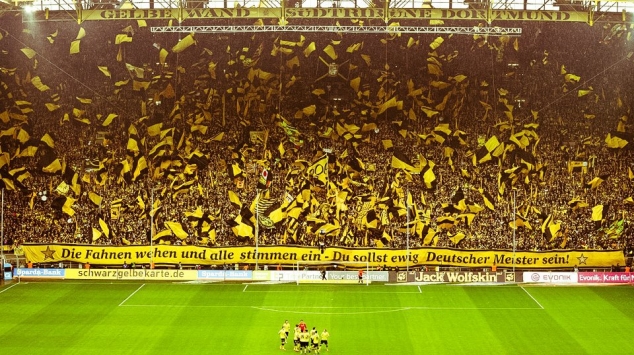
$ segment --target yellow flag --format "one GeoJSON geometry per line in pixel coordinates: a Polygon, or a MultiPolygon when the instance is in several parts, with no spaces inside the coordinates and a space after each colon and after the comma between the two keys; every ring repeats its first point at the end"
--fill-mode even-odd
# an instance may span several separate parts
{"type": "Polygon", "coordinates": [[[336,60],[338,57],[333,46],[330,44],[326,46],[323,51],[333,60],[336,60]]]}
{"type": "Polygon", "coordinates": [[[76,35],[76,40],[80,40],[85,37],[86,33],[85,29],[82,27],[81,27],[78,32],[77,37],[76,35]]]}
{"type": "Polygon", "coordinates": [[[361,80],[360,77],[358,77],[351,80],[350,81],[350,86],[353,88],[354,92],[358,92],[359,91],[360,83],[361,80]]]}
{"type": "Polygon", "coordinates": [[[136,91],[141,91],[141,89],[147,90],[149,88],[150,82],[151,81],[145,81],[133,80],[133,90],[136,91]]]}
{"type": "Polygon", "coordinates": [[[75,40],[71,42],[70,49],[70,54],[76,54],[80,52],[80,40],[75,40]]]}
{"type": "Polygon", "coordinates": [[[63,212],[72,217],[73,215],[74,217],[75,212],[72,208],[72,206],[75,202],[76,200],[70,197],[66,197],[66,200],[63,206],[62,207],[62,212],[63,212]]]}
{"type": "Polygon", "coordinates": [[[396,97],[392,97],[391,99],[387,101],[380,105],[379,105],[378,109],[377,114],[380,114],[384,112],[388,109],[394,107],[396,107],[398,104],[396,97]]]}
{"type": "Polygon", "coordinates": [[[298,67],[300,66],[300,62],[297,56],[294,57],[290,59],[291,60],[286,61],[286,66],[291,69],[296,66],[298,67]]]}
{"type": "Polygon", "coordinates": [[[45,103],[46,108],[50,111],[48,112],[52,112],[60,108],[61,106],[51,103],[45,103]]]}
{"type": "Polygon", "coordinates": [[[434,50],[438,48],[444,41],[445,40],[441,37],[438,37],[429,45],[432,50],[434,50]]]}
{"type": "Polygon", "coordinates": [[[167,57],[169,53],[166,49],[162,48],[161,49],[159,53],[159,61],[161,65],[164,65],[167,57]]]}
{"type": "Polygon", "coordinates": [[[431,63],[428,63],[428,72],[433,75],[441,76],[442,74],[442,72],[439,66],[435,64],[431,63]]]}
{"type": "Polygon", "coordinates": [[[162,130],[163,123],[158,123],[148,127],[148,135],[152,137],[155,136],[159,135],[161,132],[161,128],[162,130]]]}
{"type": "Polygon", "coordinates": [[[16,138],[19,142],[23,144],[27,142],[30,138],[30,136],[28,132],[23,129],[20,129],[16,138]]]}
{"type": "Polygon", "coordinates": [[[95,205],[100,206],[101,206],[103,198],[95,193],[93,192],[89,192],[89,198],[95,205]]]}
{"type": "Polygon", "coordinates": [[[328,179],[328,156],[324,155],[323,157],[309,167],[308,166],[307,173],[311,176],[316,178],[320,181],[325,184],[328,179]]]}
{"type": "Polygon", "coordinates": [[[581,89],[579,90],[578,91],[578,97],[582,97],[592,92],[592,90],[585,90],[581,89]]]}
{"type": "Polygon", "coordinates": [[[135,181],[141,173],[145,170],[147,170],[147,162],[145,156],[143,156],[139,158],[135,171],[134,171],[132,180],[135,181]]]}
{"type": "Polygon", "coordinates": [[[131,37],[126,34],[117,34],[115,40],[115,44],[127,43],[131,43],[132,41],[132,37],[131,37]]]}
{"type": "Polygon", "coordinates": [[[119,115],[112,113],[108,115],[102,124],[103,127],[109,126],[116,117],[119,115]]]}
{"type": "Polygon", "coordinates": [[[196,43],[193,33],[186,36],[186,37],[182,39],[172,48],[172,52],[175,53],[179,53],[183,51],[187,48],[196,43]]]}
{"type": "Polygon", "coordinates": [[[55,173],[62,170],[62,168],[61,163],[59,159],[55,159],[52,163],[47,166],[42,168],[42,171],[48,173],[55,173]]]}
{"type": "Polygon", "coordinates": [[[306,116],[311,116],[315,114],[316,110],[316,105],[309,105],[311,106],[304,107],[302,110],[303,114],[306,116]]]}
{"type": "Polygon", "coordinates": [[[152,239],[154,240],[162,238],[167,236],[171,236],[172,234],[171,230],[170,229],[166,229],[154,235],[152,239]]]}
{"type": "Polygon", "coordinates": [[[312,53],[312,52],[316,50],[316,46],[315,42],[311,42],[306,48],[303,52],[306,58],[307,57],[312,53]]]}
{"type": "Polygon", "coordinates": [[[174,234],[177,237],[182,240],[188,237],[188,236],[187,232],[185,232],[182,226],[179,222],[174,222],[168,221],[170,222],[165,222],[165,226],[171,230],[174,234]]]}
{"type": "Polygon", "coordinates": [[[211,140],[216,141],[222,141],[222,140],[224,136],[224,132],[220,132],[220,133],[216,135],[216,136],[211,139],[211,140]]]}
{"type": "Polygon", "coordinates": [[[25,55],[28,59],[32,59],[36,54],[36,53],[33,49],[26,47],[27,48],[22,48],[21,50],[25,55]]]}
{"type": "Polygon", "coordinates": [[[38,76],[36,76],[31,79],[31,83],[39,90],[43,92],[49,90],[50,88],[50,87],[42,83],[41,78],[38,76]]]}
{"type": "Polygon", "coordinates": [[[106,76],[110,78],[111,78],[111,74],[106,66],[98,66],[98,69],[106,76]]]}
{"type": "Polygon", "coordinates": [[[92,240],[93,242],[101,238],[102,234],[99,230],[93,227],[92,230],[92,240]]]}
{"type": "Polygon", "coordinates": [[[107,224],[104,220],[100,218],[99,220],[99,224],[105,236],[109,238],[110,236],[110,232],[109,228],[107,224]]]}
{"type": "Polygon", "coordinates": [[[238,208],[240,209],[242,207],[242,203],[238,195],[234,192],[230,190],[229,189],[228,194],[230,202],[238,208]]]}
{"type": "Polygon", "coordinates": [[[449,238],[450,241],[455,245],[456,245],[462,240],[466,237],[464,233],[459,232],[454,236],[449,238]]]}
{"type": "Polygon", "coordinates": [[[10,157],[9,153],[5,152],[1,154],[0,155],[0,168],[1,168],[6,165],[10,163],[10,157]]]}
{"type": "Polygon", "coordinates": [[[127,150],[135,152],[138,152],[139,150],[138,144],[137,140],[133,138],[129,138],[127,145],[127,150]]]}
{"type": "Polygon", "coordinates": [[[602,221],[604,218],[604,205],[598,205],[592,208],[592,220],[595,221],[602,221]]]}
{"type": "Polygon", "coordinates": [[[51,148],[55,148],[54,140],[52,138],[47,132],[41,139],[42,143],[43,142],[51,148]]]}

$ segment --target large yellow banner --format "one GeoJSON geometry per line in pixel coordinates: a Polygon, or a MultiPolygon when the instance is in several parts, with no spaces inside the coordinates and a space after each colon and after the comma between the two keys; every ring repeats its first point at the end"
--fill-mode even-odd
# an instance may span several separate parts
{"type": "MultiPolygon", "coordinates": [[[[347,266],[354,262],[359,266],[365,266],[367,262],[372,266],[402,267],[429,266],[489,267],[495,264],[499,267],[514,267],[524,269],[549,268],[598,267],[625,266],[624,252],[618,250],[610,251],[578,250],[538,252],[513,252],[509,250],[463,250],[444,248],[420,248],[405,250],[361,248],[344,248],[328,247],[322,254],[317,247],[267,246],[258,248],[258,260],[261,265],[330,264],[345,262],[347,266]]],[[[125,262],[138,264],[161,263],[175,264],[179,262],[188,265],[256,264],[256,251],[254,247],[242,247],[210,248],[206,247],[161,245],[151,246],[109,246],[66,244],[24,244],[23,248],[27,260],[37,263],[68,261],[84,263],[88,262],[94,265],[121,265],[125,262]]]]}

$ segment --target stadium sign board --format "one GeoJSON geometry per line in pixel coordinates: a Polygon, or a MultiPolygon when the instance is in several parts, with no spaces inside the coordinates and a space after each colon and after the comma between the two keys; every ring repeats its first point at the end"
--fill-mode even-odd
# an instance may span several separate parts
{"type": "Polygon", "coordinates": [[[578,283],[578,276],[576,272],[524,272],[523,275],[524,282],[544,283],[559,284],[563,284],[578,283]]]}
{"type": "Polygon", "coordinates": [[[180,270],[158,269],[66,269],[65,279],[82,280],[94,279],[101,280],[141,280],[148,281],[152,280],[161,281],[192,281],[197,280],[198,274],[196,270],[180,270]]]}
{"type": "Polygon", "coordinates": [[[249,281],[253,279],[253,272],[249,270],[198,270],[198,280],[229,280],[233,281],[240,280],[249,280],[249,281]]]}
{"type": "Polygon", "coordinates": [[[578,272],[578,283],[600,283],[617,284],[621,284],[634,283],[634,273],[618,272],[578,272]]]}
{"type": "Polygon", "coordinates": [[[398,271],[394,272],[390,272],[390,282],[402,283],[407,282],[440,283],[495,283],[518,282],[522,282],[522,274],[518,272],[517,273],[500,271],[495,272],[485,271],[440,271],[434,272],[412,271],[398,271]]]}
{"type": "Polygon", "coordinates": [[[43,269],[37,268],[19,268],[15,270],[15,275],[21,278],[38,278],[57,279],[61,279],[65,278],[65,273],[66,269],[49,269],[41,268],[43,269]]]}
{"type": "MultiPolygon", "coordinates": [[[[358,280],[358,271],[326,271],[326,279],[331,281],[340,280],[358,280]]],[[[389,282],[389,271],[370,271],[368,272],[364,272],[363,276],[363,280],[369,279],[372,282],[389,282]]]]}

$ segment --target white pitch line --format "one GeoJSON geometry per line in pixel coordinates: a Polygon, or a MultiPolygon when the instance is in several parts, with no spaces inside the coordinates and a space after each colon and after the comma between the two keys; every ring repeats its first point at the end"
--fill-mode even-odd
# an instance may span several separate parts
{"type": "MultiPolygon", "coordinates": [[[[180,305],[158,304],[133,304],[131,305],[122,305],[122,307],[149,307],[182,308],[250,308],[280,312],[307,309],[319,310],[356,309],[373,309],[373,312],[388,312],[408,310],[494,310],[540,310],[543,308],[531,307],[450,307],[436,307],[414,306],[388,307],[390,306],[363,306],[365,307],[333,306],[320,307],[318,306],[270,306],[260,307],[245,305],[180,305]]],[[[344,313],[327,313],[330,314],[346,314],[344,313]]]]}
{"type": "Polygon", "coordinates": [[[420,285],[416,286],[418,287],[419,293],[422,293],[422,291],[420,287],[420,285]]]}
{"type": "Polygon", "coordinates": [[[318,312],[296,311],[290,311],[278,309],[262,307],[252,307],[250,308],[266,311],[282,313],[305,314],[309,314],[332,315],[349,315],[366,314],[370,314],[394,312],[405,311],[409,308],[396,308],[388,310],[367,311],[355,312],[318,312]]]}
{"type": "Polygon", "coordinates": [[[144,284],[143,284],[140,286],[125,299],[118,305],[121,306],[135,294],[142,288],[146,285],[144,284]]]}
{"type": "Polygon", "coordinates": [[[243,290],[243,292],[246,292],[248,285],[249,284],[246,284],[243,290]]]}
{"type": "MultiPolygon", "coordinates": [[[[336,293],[343,293],[366,294],[407,294],[420,293],[417,291],[371,291],[367,292],[359,291],[343,291],[337,290],[336,293]]],[[[249,290],[245,292],[252,293],[300,293],[306,291],[299,290],[295,291],[287,290],[249,290]]]]}
{"type": "Polygon", "coordinates": [[[62,285],[60,286],[69,285],[124,285],[139,284],[139,282],[125,282],[121,281],[109,282],[91,282],[87,281],[83,282],[73,282],[62,280],[58,281],[22,281],[21,284],[28,285],[36,285],[40,284],[55,285],[62,285]]]}
{"type": "Polygon", "coordinates": [[[0,294],[3,293],[8,290],[18,285],[17,283],[15,284],[14,284],[8,287],[1,291],[0,290],[0,294]]]}
{"type": "Polygon", "coordinates": [[[519,287],[535,302],[541,309],[545,309],[544,308],[530,293],[522,286],[519,287]]]}

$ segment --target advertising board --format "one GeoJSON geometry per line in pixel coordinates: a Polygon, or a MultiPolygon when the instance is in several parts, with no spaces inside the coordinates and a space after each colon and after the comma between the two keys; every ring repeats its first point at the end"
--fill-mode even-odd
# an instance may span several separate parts
{"type": "Polygon", "coordinates": [[[253,272],[249,270],[198,270],[198,280],[209,280],[236,281],[245,280],[251,281],[253,278],[253,272]]]}
{"type": "Polygon", "coordinates": [[[130,280],[183,281],[190,281],[197,280],[198,274],[196,270],[170,270],[148,269],[66,269],[65,276],[66,279],[80,280],[85,279],[110,280],[130,280]]]}
{"type": "Polygon", "coordinates": [[[562,284],[577,283],[578,281],[577,273],[573,272],[524,272],[523,275],[524,282],[547,283],[558,284],[562,284]]]}
{"type": "Polygon", "coordinates": [[[65,273],[66,269],[50,269],[28,268],[19,268],[15,270],[15,275],[21,278],[39,278],[58,279],[62,279],[65,277],[65,273]]]}
{"type": "Polygon", "coordinates": [[[634,283],[634,273],[616,272],[578,272],[578,283],[600,283],[621,284],[634,283]]]}
{"type": "Polygon", "coordinates": [[[506,272],[502,271],[493,272],[485,271],[442,271],[434,272],[412,271],[400,271],[396,272],[390,272],[390,282],[414,282],[437,283],[494,283],[517,282],[521,282],[521,273],[506,272]]]}

